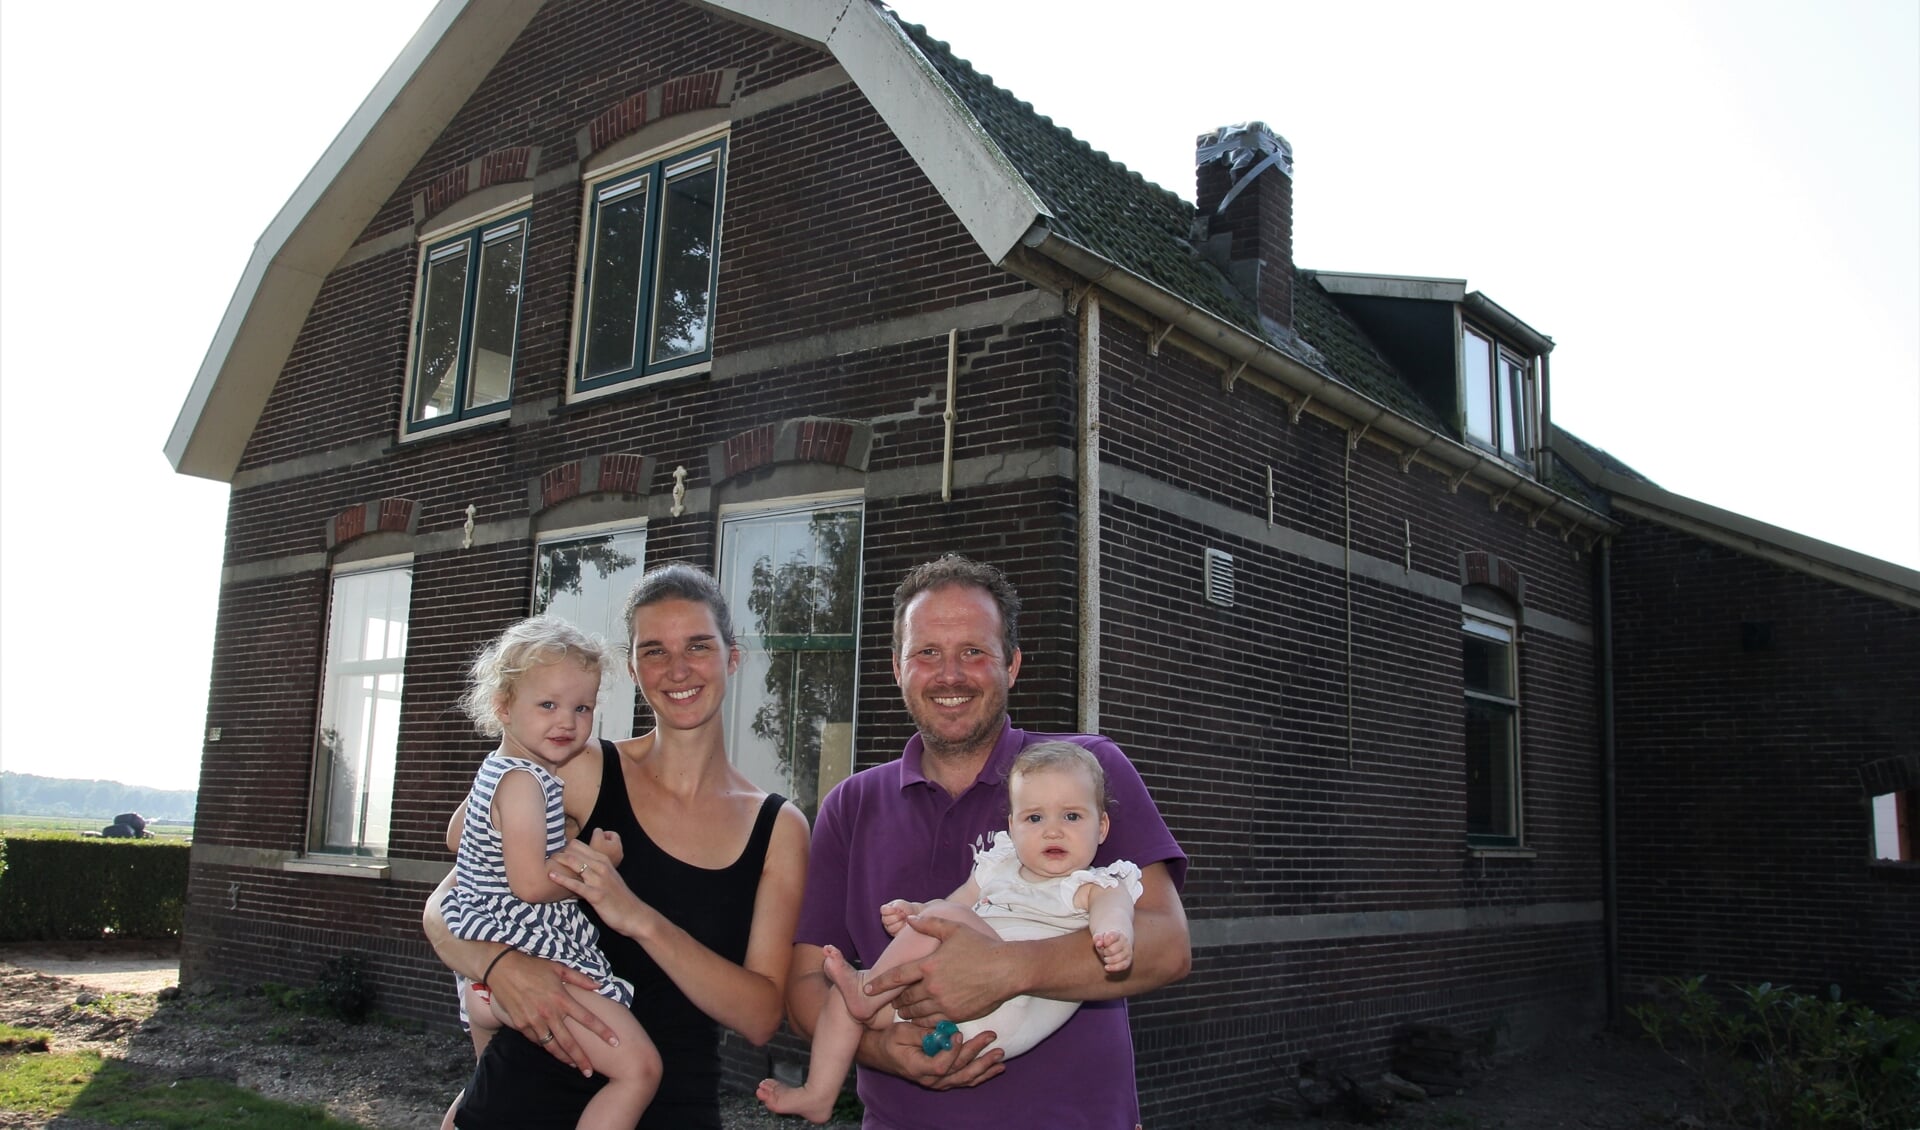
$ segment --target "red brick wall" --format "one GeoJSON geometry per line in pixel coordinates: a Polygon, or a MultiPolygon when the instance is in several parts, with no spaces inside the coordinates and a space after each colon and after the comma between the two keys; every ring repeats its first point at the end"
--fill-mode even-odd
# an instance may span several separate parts
{"type": "Polygon", "coordinates": [[[1620,946],[1629,990],[1646,990],[1657,978],[1706,974],[1717,984],[1784,983],[1819,994],[1836,983],[1849,995],[1885,1002],[1889,986],[1920,971],[1920,869],[1870,865],[1871,815],[1858,770],[1869,761],[1915,753],[1920,724],[1920,612],[1641,519],[1627,518],[1612,558],[1618,725],[1620,946]]]}

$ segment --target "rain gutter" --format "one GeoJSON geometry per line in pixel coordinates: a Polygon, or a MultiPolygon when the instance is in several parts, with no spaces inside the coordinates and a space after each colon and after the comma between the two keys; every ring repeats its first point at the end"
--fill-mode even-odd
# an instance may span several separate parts
{"type": "MultiPolygon", "coordinates": [[[[1227,358],[1231,366],[1243,364],[1302,395],[1294,405],[1296,417],[1310,402],[1319,412],[1361,434],[1391,440],[1405,451],[1405,468],[1417,457],[1453,476],[1454,485],[1470,477],[1487,487],[1498,502],[1514,501],[1529,512],[1531,523],[1551,514],[1570,528],[1583,527],[1596,537],[1617,531],[1619,527],[1601,514],[1546,487],[1509,466],[1415,422],[1279,350],[1267,342],[1050,229],[1043,220],[1031,226],[1021,240],[1023,246],[1227,358]]],[[[1529,329],[1529,338],[1541,337],[1529,329]]]]}

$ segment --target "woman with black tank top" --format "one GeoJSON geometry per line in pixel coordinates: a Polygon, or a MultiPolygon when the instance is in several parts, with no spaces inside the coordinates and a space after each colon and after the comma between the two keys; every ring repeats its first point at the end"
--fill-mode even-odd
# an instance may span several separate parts
{"type": "MultiPolygon", "coordinates": [[[[658,1048],[664,1065],[660,1089],[638,1127],[718,1130],[719,1028],[733,1029],[757,1047],[771,1038],[781,1022],[788,960],[807,864],[808,828],[796,807],[755,787],[728,761],[722,719],[727,680],[740,662],[730,612],[712,576],[689,565],[667,565],[647,572],[626,605],[631,670],[657,724],[650,733],[619,743],[601,742],[601,756],[580,755],[562,769],[565,808],[585,837],[597,828],[618,834],[625,854],[618,867],[579,840],[551,858],[552,877],[586,903],[614,972],[635,984],[633,1012],[658,1048]]],[[[599,1082],[565,1021],[598,1030],[597,1022],[562,987],[586,980],[571,969],[486,942],[456,940],[446,932],[439,910],[451,877],[430,897],[424,918],[427,935],[450,969],[486,982],[496,1002],[519,1022],[490,1041],[446,1124],[468,1130],[571,1129],[599,1082]]]]}

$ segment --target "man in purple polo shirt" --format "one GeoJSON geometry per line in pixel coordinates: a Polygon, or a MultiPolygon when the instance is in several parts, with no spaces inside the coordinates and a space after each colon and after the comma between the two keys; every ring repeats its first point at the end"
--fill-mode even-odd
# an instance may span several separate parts
{"type": "Polygon", "coordinates": [[[788,1020],[808,1038],[830,987],[822,971],[823,945],[832,944],[862,965],[871,965],[889,941],[878,908],[893,898],[921,901],[947,896],[969,877],[974,854],[1008,826],[1007,770],[1025,745],[1062,736],[1092,750],[1107,772],[1111,831],[1094,864],[1127,859],[1142,867],[1144,892],[1136,905],[1135,963],[1122,974],[1106,975],[1085,931],[1040,941],[1001,942],[941,920],[915,921],[924,932],[944,939],[934,956],[877,975],[875,990],[905,986],[893,1006],[907,1021],[864,1034],[857,1059],[868,1130],[1042,1126],[1132,1130],[1139,1120],[1125,998],[1177,981],[1190,970],[1190,942],[1180,896],[1187,861],[1125,754],[1106,737],[1028,733],[1010,725],[1006,697],[1020,670],[1017,593],[998,570],[951,554],[911,571],[895,592],[893,670],[917,730],[899,760],[862,771],[835,788],[820,806],[788,983],[788,1020]],[[1066,1025],[1026,1054],[1006,1062],[988,1033],[931,1057],[921,1048],[924,1031],[942,1019],[973,1020],[1021,993],[1086,1002],[1066,1025]]]}

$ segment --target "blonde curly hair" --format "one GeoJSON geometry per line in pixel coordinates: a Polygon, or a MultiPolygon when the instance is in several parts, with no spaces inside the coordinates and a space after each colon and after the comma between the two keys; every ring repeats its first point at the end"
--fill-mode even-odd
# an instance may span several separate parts
{"type": "Polygon", "coordinates": [[[508,628],[475,658],[469,670],[469,687],[460,704],[482,734],[495,738],[502,736],[503,727],[498,717],[499,705],[510,700],[520,680],[534,668],[568,660],[604,679],[613,664],[613,650],[600,638],[583,631],[557,616],[543,615],[522,620],[508,628]]]}

